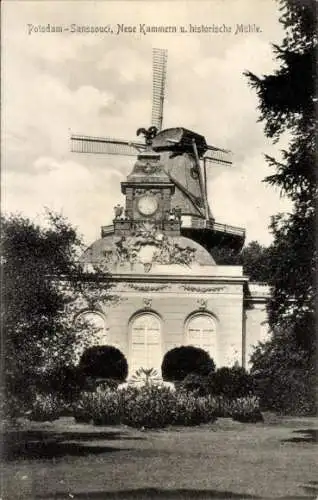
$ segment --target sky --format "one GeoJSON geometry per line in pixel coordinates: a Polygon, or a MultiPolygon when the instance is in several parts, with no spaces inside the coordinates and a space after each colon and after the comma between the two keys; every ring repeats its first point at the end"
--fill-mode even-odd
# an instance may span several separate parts
{"type": "Polygon", "coordinates": [[[264,159],[264,153],[278,156],[283,144],[274,145],[264,134],[264,124],[258,122],[257,96],[242,73],[247,69],[260,76],[276,69],[271,43],[279,43],[283,35],[276,2],[271,0],[253,0],[139,1],[66,1],[25,1],[5,0],[2,4],[1,34],[2,38],[2,210],[7,213],[19,212],[41,223],[44,207],[64,214],[89,244],[100,236],[100,226],[112,223],[114,205],[124,202],[120,187],[134,164],[133,158],[71,153],[70,133],[97,136],[107,136],[135,140],[137,128],[150,126],[152,87],[152,48],[168,49],[167,83],[164,110],[163,128],[182,126],[204,135],[209,144],[233,151],[233,167],[210,166],[208,173],[208,193],[210,206],[217,222],[246,228],[246,241],[257,240],[266,246],[272,240],[268,228],[271,215],[288,210],[291,206],[275,189],[263,183],[262,179],[273,172],[264,159]],[[177,33],[143,33],[139,24],[150,26],[176,26],[177,33]],[[190,26],[202,26],[226,28],[226,32],[190,33],[190,26]],[[109,27],[114,32],[80,33],[78,27],[109,27]],[[236,33],[236,24],[259,26],[259,32],[236,33]],[[124,24],[129,31],[135,26],[136,32],[117,33],[117,24],[124,24]],[[52,32],[56,26],[62,26],[63,32],[52,32]],[[180,26],[184,26],[188,32],[180,33],[180,26]]]}

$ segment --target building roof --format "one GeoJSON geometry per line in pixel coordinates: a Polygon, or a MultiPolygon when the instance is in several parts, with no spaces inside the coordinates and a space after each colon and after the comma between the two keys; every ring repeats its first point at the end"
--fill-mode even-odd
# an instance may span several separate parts
{"type": "Polygon", "coordinates": [[[140,264],[144,265],[146,269],[152,267],[152,265],[159,264],[161,269],[173,265],[184,269],[187,268],[202,266],[215,266],[215,261],[208,251],[198,243],[188,238],[181,236],[172,236],[168,237],[159,233],[146,239],[141,235],[126,237],[110,234],[96,241],[86,249],[81,258],[81,262],[87,267],[88,264],[96,270],[100,269],[105,272],[114,272],[118,273],[120,269],[126,272],[128,267],[132,271],[140,272],[140,264]]]}

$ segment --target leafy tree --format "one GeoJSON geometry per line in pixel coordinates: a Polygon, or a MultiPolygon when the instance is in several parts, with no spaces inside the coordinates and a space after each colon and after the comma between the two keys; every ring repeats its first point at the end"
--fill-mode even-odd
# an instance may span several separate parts
{"type": "Polygon", "coordinates": [[[78,329],[73,320],[78,299],[88,287],[82,281],[83,276],[77,263],[78,251],[81,251],[81,243],[74,229],[62,216],[47,212],[46,227],[41,227],[22,215],[13,215],[2,217],[1,264],[1,310],[2,342],[5,355],[5,360],[2,378],[5,382],[6,401],[16,398],[20,411],[24,400],[27,404],[31,401],[32,387],[36,384],[36,380],[43,377],[45,370],[52,370],[64,366],[71,365],[75,347],[82,341],[85,346],[84,335],[87,324],[78,329]]]}
{"type": "Polygon", "coordinates": [[[189,345],[190,346],[181,346],[172,349],[165,354],[161,367],[163,380],[172,382],[175,381],[183,381],[188,374],[193,373],[203,376],[206,375],[215,369],[215,364],[206,351],[200,348],[189,345]]]}
{"type": "Polygon", "coordinates": [[[245,274],[249,277],[251,281],[264,282],[268,282],[270,278],[270,273],[271,271],[269,257],[270,249],[260,244],[256,241],[251,241],[239,254],[237,251],[221,247],[213,248],[213,256],[218,265],[242,265],[245,274]]]}
{"type": "Polygon", "coordinates": [[[259,100],[260,121],[265,122],[265,135],[277,142],[284,134],[289,137],[288,149],[282,151],[281,161],[269,156],[265,156],[269,164],[276,172],[268,177],[264,181],[277,188],[294,203],[290,214],[279,214],[273,217],[270,228],[274,237],[270,252],[271,271],[269,280],[272,290],[272,298],[268,307],[270,326],[280,340],[273,339],[269,344],[258,351],[259,356],[277,356],[277,363],[272,364],[275,374],[281,362],[286,368],[290,366],[281,346],[282,340],[280,335],[285,333],[284,348],[292,354],[297,352],[302,355],[293,357],[295,369],[303,370],[308,363],[313,362],[315,329],[314,313],[315,309],[314,299],[316,290],[315,273],[316,256],[315,243],[315,208],[317,193],[315,166],[316,161],[315,134],[316,121],[315,116],[315,86],[317,45],[316,24],[316,0],[278,0],[281,13],[280,21],[285,28],[285,35],[280,45],[274,45],[273,50],[280,67],[271,74],[259,77],[249,72],[246,73],[250,86],[256,90],[259,100]]]}
{"type": "Polygon", "coordinates": [[[265,134],[276,141],[285,133],[290,135],[289,149],[282,151],[282,162],[266,155],[268,163],[276,169],[276,173],[267,177],[265,181],[278,188],[293,201],[293,212],[286,215],[279,214],[272,219],[271,230],[274,236],[274,241],[270,254],[272,269],[270,283],[273,289],[273,297],[269,309],[271,326],[284,325],[287,319],[298,328],[304,320],[308,325],[308,317],[314,313],[315,277],[315,243],[314,239],[315,219],[315,203],[317,189],[315,171],[316,154],[315,143],[315,66],[317,45],[316,28],[316,2],[312,0],[303,1],[297,0],[278,0],[282,14],[280,20],[287,32],[280,46],[274,45],[274,52],[280,67],[273,74],[259,77],[249,72],[247,74],[251,86],[256,90],[259,100],[260,120],[265,122],[265,134]]]}
{"type": "Polygon", "coordinates": [[[281,413],[285,413],[303,415],[315,413],[315,400],[313,388],[315,381],[315,372],[313,364],[310,361],[308,351],[298,346],[295,342],[292,333],[286,330],[282,333],[277,331],[271,342],[262,343],[257,346],[251,358],[252,365],[251,374],[253,376],[255,393],[260,397],[260,405],[263,410],[273,410],[281,413]]]}

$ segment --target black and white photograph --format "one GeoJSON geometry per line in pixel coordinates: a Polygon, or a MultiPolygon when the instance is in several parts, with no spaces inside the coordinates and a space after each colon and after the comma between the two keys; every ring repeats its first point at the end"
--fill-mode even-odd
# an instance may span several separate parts
{"type": "Polygon", "coordinates": [[[315,299],[316,291],[316,240],[317,0],[3,0],[1,6],[1,377],[1,471],[0,500],[205,499],[305,500],[318,498],[317,452],[318,412],[315,299]]]}

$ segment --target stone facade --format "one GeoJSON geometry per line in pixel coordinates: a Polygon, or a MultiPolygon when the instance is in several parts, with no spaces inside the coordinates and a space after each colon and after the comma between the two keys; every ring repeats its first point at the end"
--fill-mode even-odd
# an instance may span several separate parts
{"type": "Polygon", "coordinates": [[[162,271],[161,266],[156,266],[147,274],[129,273],[113,275],[113,283],[112,293],[120,298],[116,304],[95,304],[96,315],[104,317],[101,334],[100,342],[117,346],[126,356],[131,367],[137,369],[142,364],[146,367],[160,368],[163,356],[169,350],[179,345],[193,344],[204,348],[209,351],[217,366],[232,365],[236,363],[242,364],[244,348],[242,344],[243,286],[247,279],[242,276],[242,267],[216,266],[198,266],[181,273],[179,266],[162,271]],[[136,319],[151,316],[158,320],[159,334],[153,341],[153,354],[146,356],[146,346],[143,350],[135,348],[140,339],[134,340],[134,323],[136,319]],[[196,324],[195,332],[190,329],[194,319],[196,324]]]}
{"type": "MultiPolygon", "coordinates": [[[[248,367],[252,346],[261,340],[266,327],[266,317],[265,306],[267,290],[263,287],[250,287],[250,295],[247,302],[248,279],[240,266],[217,266],[213,258],[213,246],[222,242],[242,246],[244,240],[239,228],[220,228],[213,219],[198,218],[186,228],[183,218],[189,214],[188,205],[193,204],[193,213],[200,213],[202,202],[194,193],[193,183],[197,177],[192,175],[195,164],[193,158],[187,163],[187,157],[181,154],[184,163],[183,167],[189,173],[184,186],[177,182],[177,189],[187,201],[181,208],[175,204],[175,185],[169,168],[165,168],[164,157],[154,153],[147,152],[140,154],[132,172],[122,184],[122,191],[126,197],[125,207],[116,206],[113,224],[102,228],[102,238],[93,243],[83,254],[82,263],[84,271],[96,276],[101,292],[108,282],[112,283],[111,293],[115,300],[97,300],[77,312],[96,324],[98,331],[91,344],[113,345],[119,348],[128,360],[130,375],[140,367],[160,369],[164,354],[172,348],[183,345],[195,345],[208,351],[218,367],[238,364],[248,367]]],[[[174,153],[173,160],[175,164],[178,154],[174,153]]]]}

